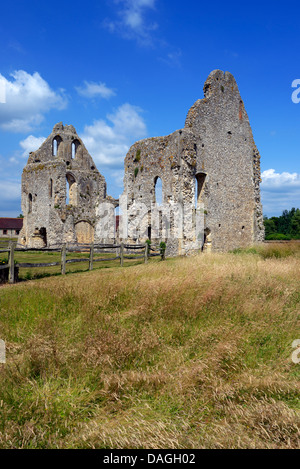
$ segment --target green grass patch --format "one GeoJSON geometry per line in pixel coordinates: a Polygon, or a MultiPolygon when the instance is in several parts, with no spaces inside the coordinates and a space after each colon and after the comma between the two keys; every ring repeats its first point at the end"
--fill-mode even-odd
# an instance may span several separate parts
{"type": "Polygon", "coordinates": [[[0,366],[0,448],[167,448],[297,448],[299,444],[299,366],[291,361],[292,342],[300,336],[299,256],[297,250],[285,256],[263,256],[255,246],[255,252],[204,255],[160,262],[155,259],[148,264],[125,264],[128,268],[111,265],[106,269],[38,280],[0,288],[0,338],[7,342],[7,363],[0,366]]]}

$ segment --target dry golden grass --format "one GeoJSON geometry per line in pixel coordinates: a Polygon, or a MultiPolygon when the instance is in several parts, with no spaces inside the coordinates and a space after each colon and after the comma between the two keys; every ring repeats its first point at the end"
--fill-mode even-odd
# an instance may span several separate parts
{"type": "Polygon", "coordinates": [[[299,448],[300,409],[299,398],[300,364],[294,364],[291,359],[293,341],[300,338],[299,244],[292,247],[273,245],[255,247],[244,252],[225,254],[202,255],[124,269],[116,268],[40,280],[0,289],[0,337],[7,342],[7,365],[0,365],[0,448],[299,448]]]}

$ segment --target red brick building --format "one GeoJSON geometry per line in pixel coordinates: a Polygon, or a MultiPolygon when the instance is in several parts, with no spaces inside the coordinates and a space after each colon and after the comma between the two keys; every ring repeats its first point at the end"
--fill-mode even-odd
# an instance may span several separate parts
{"type": "Polygon", "coordinates": [[[20,231],[23,225],[23,219],[21,218],[0,218],[0,237],[7,238],[14,238],[18,237],[20,231]]]}

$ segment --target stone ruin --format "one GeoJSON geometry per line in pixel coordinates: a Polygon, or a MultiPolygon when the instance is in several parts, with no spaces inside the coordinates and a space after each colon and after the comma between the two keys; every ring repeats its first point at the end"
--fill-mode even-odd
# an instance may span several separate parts
{"type": "Polygon", "coordinates": [[[20,242],[28,247],[41,248],[67,242],[88,244],[95,241],[97,226],[100,222],[99,206],[108,201],[113,208],[119,203],[111,197],[107,196],[105,179],[98,171],[93,160],[72,125],[65,126],[61,123],[55,125],[51,134],[37,151],[30,153],[29,158],[22,175],[22,211],[24,215],[24,224],[19,236],[20,242]]]}
{"type": "Polygon", "coordinates": [[[182,255],[202,249],[224,251],[263,241],[264,237],[263,217],[260,196],[260,156],[254,141],[248,117],[234,77],[230,73],[214,70],[204,84],[204,98],[197,100],[188,113],[184,128],[164,137],[150,138],[136,142],[130,149],[125,158],[124,191],[119,201],[107,196],[105,179],[97,170],[93,161],[73,127],[57,124],[40,149],[30,155],[22,177],[22,208],[24,216],[24,225],[19,239],[28,246],[44,246],[62,242],[112,242],[119,240],[141,243],[149,239],[154,243],[167,241],[167,255],[182,255]],[[120,232],[116,233],[114,228],[104,235],[105,213],[114,217],[114,208],[121,203],[120,232]],[[156,200],[156,188],[159,179],[162,184],[162,201],[156,200]],[[113,208],[107,211],[107,205],[113,208]]]}

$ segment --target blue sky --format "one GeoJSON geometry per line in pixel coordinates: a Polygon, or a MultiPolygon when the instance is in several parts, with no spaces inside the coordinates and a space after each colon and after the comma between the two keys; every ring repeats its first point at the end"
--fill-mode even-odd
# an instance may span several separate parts
{"type": "Polygon", "coordinates": [[[5,103],[0,89],[0,216],[17,216],[20,212],[20,185],[22,169],[26,163],[29,151],[35,150],[50,133],[57,122],[74,125],[94,159],[99,171],[106,177],[109,194],[117,198],[122,191],[123,160],[130,145],[141,138],[168,134],[183,127],[188,110],[196,100],[203,97],[203,85],[210,72],[215,69],[229,71],[235,76],[248,113],[255,140],[261,155],[262,177],[262,197],[265,216],[280,215],[282,210],[300,206],[300,172],[299,168],[300,138],[300,104],[292,102],[292,93],[300,97],[300,81],[296,88],[292,88],[292,82],[300,78],[299,55],[300,38],[299,34],[300,6],[299,2],[263,1],[242,2],[232,1],[217,1],[212,2],[168,0],[132,0],[64,1],[57,3],[33,0],[1,3],[0,42],[0,85],[5,85],[5,103]]]}

